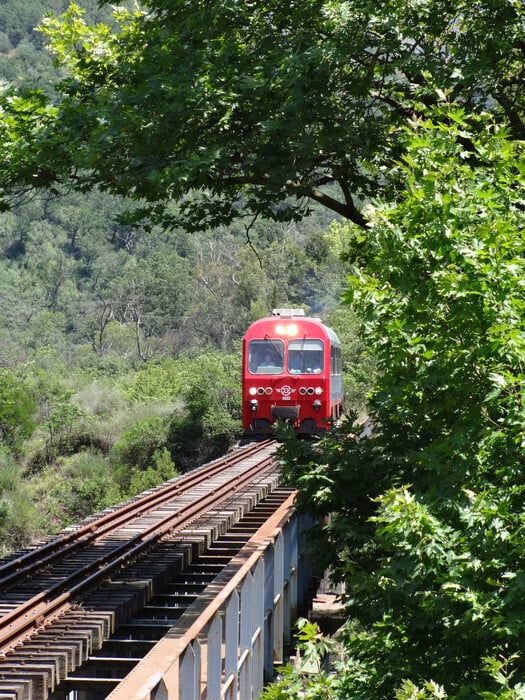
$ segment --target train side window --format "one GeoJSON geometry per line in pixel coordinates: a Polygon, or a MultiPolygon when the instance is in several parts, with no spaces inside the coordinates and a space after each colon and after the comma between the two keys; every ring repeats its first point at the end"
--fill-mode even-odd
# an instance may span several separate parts
{"type": "Polygon", "coordinates": [[[331,374],[338,376],[342,374],[342,370],[341,347],[333,345],[331,349],[331,374]]]}
{"type": "Polygon", "coordinates": [[[279,374],[283,371],[284,365],[283,361],[284,353],[284,345],[282,340],[254,340],[250,341],[248,349],[248,368],[250,373],[261,374],[279,374]]]}

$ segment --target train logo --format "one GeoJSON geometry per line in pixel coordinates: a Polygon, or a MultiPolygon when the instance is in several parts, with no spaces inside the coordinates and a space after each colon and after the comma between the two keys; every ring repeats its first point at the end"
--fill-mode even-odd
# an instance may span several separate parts
{"type": "Polygon", "coordinates": [[[277,387],[277,391],[281,393],[283,400],[291,400],[291,394],[295,391],[291,386],[287,385],[283,385],[280,389],[278,388],[277,387]]]}

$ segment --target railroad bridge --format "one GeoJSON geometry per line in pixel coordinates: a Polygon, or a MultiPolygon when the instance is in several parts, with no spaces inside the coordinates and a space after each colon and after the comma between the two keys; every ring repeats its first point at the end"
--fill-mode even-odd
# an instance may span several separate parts
{"type": "Polygon", "coordinates": [[[0,700],[219,700],[223,698],[255,700],[290,648],[293,622],[305,609],[312,579],[304,548],[309,524],[293,507],[294,491],[280,486],[274,442],[268,441],[242,449],[92,518],[0,563],[0,700]]]}

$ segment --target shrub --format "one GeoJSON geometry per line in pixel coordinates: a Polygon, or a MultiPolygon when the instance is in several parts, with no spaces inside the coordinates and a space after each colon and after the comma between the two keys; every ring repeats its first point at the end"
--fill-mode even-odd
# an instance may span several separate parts
{"type": "Polygon", "coordinates": [[[37,410],[37,406],[27,384],[21,380],[9,368],[0,368],[0,439],[12,449],[19,450],[23,441],[31,435],[35,427],[34,417],[37,410]]]}
{"type": "Polygon", "coordinates": [[[89,515],[117,502],[123,498],[120,488],[114,480],[111,468],[108,462],[100,452],[87,451],[68,457],[61,457],[56,467],[45,470],[33,480],[34,497],[39,500],[42,513],[48,524],[48,529],[58,529],[81,520],[89,515]]]}
{"type": "Polygon", "coordinates": [[[21,470],[13,455],[5,447],[0,449],[0,551],[4,553],[28,544],[36,535],[40,529],[40,520],[28,486],[22,479],[21,470]]]}
{"type": "Polygon", "coordinates": [[[167,434],[167,419],[157,416],[153,416],[140,421],[122,435],[120,439],[113,447],[111,451],[111,458],[116,462],[122,463],[130,467],[136,467],[140,469],[146,469],[151,463],[154,452],[165,445],[167,434]]]}

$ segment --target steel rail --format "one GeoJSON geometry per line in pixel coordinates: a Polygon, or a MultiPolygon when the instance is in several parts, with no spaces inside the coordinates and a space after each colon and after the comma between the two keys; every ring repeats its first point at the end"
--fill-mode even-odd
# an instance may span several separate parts
{"type": "Polygon", "coordinates": [[[155,545],[164,537],[183,527],[187,526],[196,518],[220,503],[244,486],[254,480],[257,475],[261,475],[275,467],[275,459],[270,456],[250,467],[241,474],[219,486],[196,502],[180,507],[176,513],[169,514],[158,522],[146,528],[109,553],[79,569],[73,574],[21,604],[0,618],[0,654],[4,654],[37,629],[42,627],[74,604],[73,597],[79,593],[93,587],[96,583],[155,545]]]}
{"type": "Polygon", "coordinates": [[[59,558],[91,543],[114,529],[127,523],[151,510],[176,495],[182,495],[185,491],[198,485],[221,471],[226,466],[232,466],[250,456],[254,456],[271,444],[271,441],[265,441],[248,447],[218,460],[205,469],[200,469],[185,475],[161,489],[147,494],[136,500],[131,501],[119,508],[68,533],[55,538],[38,548],[0,565],[0,587],[5,589],[7,585],[28,576],[36,570],[51,563],[59,558]]]}

